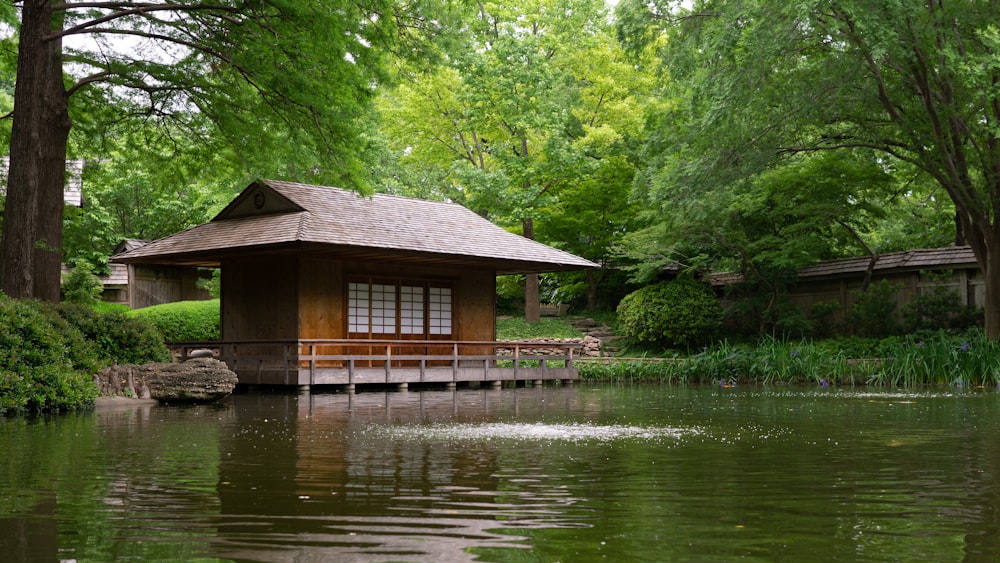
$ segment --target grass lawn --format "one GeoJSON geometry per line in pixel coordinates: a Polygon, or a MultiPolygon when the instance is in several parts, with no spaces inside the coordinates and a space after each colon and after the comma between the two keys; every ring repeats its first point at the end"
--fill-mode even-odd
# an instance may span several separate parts
{"type": "Polygon", "coordinates": [[[562,318],[544,317],[537,323],[527,323],[523,317],[510,317],[504,316],[498,318],[496,323],[497,339],[502,340],[527,340],[539,338],[581,338],[583,333],[571,325],[571,318],[562,318]]]}

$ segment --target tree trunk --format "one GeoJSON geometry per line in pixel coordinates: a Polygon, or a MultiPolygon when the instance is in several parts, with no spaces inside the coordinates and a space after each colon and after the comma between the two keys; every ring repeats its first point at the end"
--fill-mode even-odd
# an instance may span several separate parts
{"type": "MultiPolygon", "coordinates": [[[[525,320],[529,323],[536,323],[540,321],[539,277],[538,274],[530,273],[525,276],[525,320]]],[[[533,220],[529,218],[522,220],[523,236],[534,241],[533,224],[533,220]]]]}
{"type": "Polygon", "coordinates": [[[993,230],[973,223],[968,214],[959,215],[961,220],[960,224],[966,241],[972,249],[984,277],[984,331],[988,338],[995,340],[1000,338],[1000,235],[993,234],[993,230]]]}
{"type": "Polygon", "coordinates": [[[0,251],[2,262],[0,269],[0,288],[11,298],[36,298],[51,301],[59,301],[66,152],[70,125],[67,93],[63,83],[61,39],[45,40],[45,36],[60,28],[55,22],[52,2],[45,0],[26,0],[22,6],[22,25],[20,33],[6,205],[0,251]]]}
{"type": "Polygon", "coordinates": [[[985,260],[980,259],[980,265],[983,271],[984,277],[984,329],[988,338],[995,340],[1000,338],[1000,239],[988,241],[986,247],[985,260]]]}

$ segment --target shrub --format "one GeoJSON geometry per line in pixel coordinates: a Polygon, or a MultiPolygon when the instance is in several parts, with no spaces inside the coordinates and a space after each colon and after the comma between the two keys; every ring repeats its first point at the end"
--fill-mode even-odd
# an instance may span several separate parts
{"type": "Polygon", "coordinates": [[[903,315],[908,333],[923,330],[934,330],[947,328],[960,329],[969,328],[981,322],[982,318],[982,311],[961,303],[961,297],[955,289],[946,285],[934,285],[927,292],[917,296],[913,301],[905,306],[903,310],[903,315]]]}
{"type": "Polygon", "coordinates": [[[707,285],[685,277],[669,282],[644,287],[626,296],[619,305],[617,310],[619,327],[624,337],[640,345],[685,348],[709,343],[721,328],[723,319],[723,311],[715,296],[707,285]]]}
{"type": "Polygon", "coordinates": [[[169,350],[165,346],[163,336],[147,319],[127,316],[124,312],[116,311],[101,312],[86,306],[69,303],[64,303],[58,307],[59,315],[84,335],[93,345],[98,359],[103,363],[140,364],[150,362],[165,362],[170,360],[169,350]]]}
{"type": "Polygon", "coordinates": [[[820,338],[828,338],[835,334],[838,324],[835,317],[840,308],[840,304],[838,300],[829,300],[817,302],[812,304],[807,315],[813,327],[812,336],[820,338]]]}
{"type": "Polygon", "coordinates": [[[220,340],[220,303],[218,299],[199,301],[185,301],[158,305],[130,311],[129,316],[145,319],[155,327],[167,342],[206,341],[220,340]]]}
{"type": "Polygon", "coordinates": [[[98,392],[92,378],[98,367],[98,362],[92,348],[85,340],[81,333],[56,314],[53,306],[32,301],[7,299],[0,294],[0,326],[5,327],[0,333],[0,415],[74,408],[92,404],[98,392]]]}
{"type": "Polygon", "coordinates": [[[92,266],[86,262],[80,262],[67,274],[62,279],[62,289],[65,301],[85,305],[91,305],[100,301],[103,288],[102,282],[93,272],[92,266]]]}
{"type": "Polygon", "coordinates": [[[899,334],[902,329],[896,314],[897,305],[896,296],[902,286],[882,280],[878,283],[870,285],[867,291],[854,292],[855,302],[852,307],[849,318],[854,334],[864,337],[881,338],[899,334]]]}

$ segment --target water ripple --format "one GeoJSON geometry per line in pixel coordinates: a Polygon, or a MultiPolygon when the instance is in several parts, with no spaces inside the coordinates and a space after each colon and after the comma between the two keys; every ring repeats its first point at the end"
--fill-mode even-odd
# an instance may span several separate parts
{"type": "Polygon", "coordinates": [[[591,441],[606,442],[622,440],[636,440],[657,441],[667,439],[675,440],[701,434],[702,430],[695,427],[680,428],[670,427],[650,427],[627,425],[599,425],[584,423],[553,424],[552,423],[529,423],[439,424],[425,426],[375,426],[367,430],[385,438],[411,439],[487,441],[496,440],[525,441],[553,441],[576,442],[591,441]]]}

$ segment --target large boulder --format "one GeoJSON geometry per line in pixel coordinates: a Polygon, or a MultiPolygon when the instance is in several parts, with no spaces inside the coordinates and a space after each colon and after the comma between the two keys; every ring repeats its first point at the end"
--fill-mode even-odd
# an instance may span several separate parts
{"type": "Polygon", "coordinates": [[[188,360],[182,363],[156,364],[148,364],[140,367],[146,374],[144,379],[150,391],[151,398],[161,401],[215,401],[231,394],[237,383],[237,375],[229,370],[226,364],[213,358],[202,357],[188,360]]]}
{"type": "Polygon", "coordinates": [[[222,362],[213,358],[203,357],[193,359],[180,363],[152,363],[141,365],[118,365],[107,368],[98,376],[97,381],[103,396],[120,396],[176,402],[209,402],[216,401],[231,394],[237,383],[237,376],[222,362]]]}

